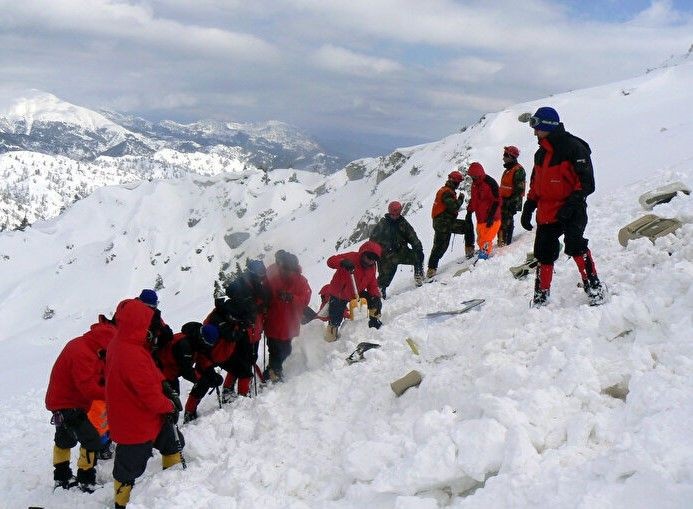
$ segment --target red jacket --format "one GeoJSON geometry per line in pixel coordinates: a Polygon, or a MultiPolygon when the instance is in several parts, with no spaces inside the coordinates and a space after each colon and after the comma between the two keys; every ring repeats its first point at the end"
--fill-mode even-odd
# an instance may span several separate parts
{"type": "Polygon", "coordinates": [[[70,340],[65,346],[55,362],[50,377],[48,388],[45,399],[46,408],[51,411],[72,408],[78,408],[88,412],[93,400],[104,400],[104,370],[103,361],[99,356],[98,351],[106,348],[116,332],[116,326],[100,315],[98,323],[91,325],[90,330],[80,337],[70,340]]]}
{"type": "Polygon", "coordinates": [[[578,193],[585,198],[595,190],[594,178],[589,145],[582,140],[565,131],[562,124],[547,137],[539,140],[539,148],[535,154],[534,165],[530,181],[530,189],[526,198],[537,203],[537,224],[548,224],[557,222],[557,213],[571,194],[578,193]]]}
{"type": "Polygon", "coordinates": [[[329,268],[337,269],[330,282],[328,291],[329,295],[344,300],[350,300],[355,297],[352,280],[352,276],[345,268],[341,267],[340,262],[345,259],[349,259],[355,266],[354,275],[358,292],[367,291],[372,297],[381,297],[376,277],[376,264],[365,268],[361,263],[361,257],[364,252],[372,252],[376,254],[380,257],[382,253],[382,248],[378,243],[371,241],[367,241],[360,247],[358,252],[349,252],[332,256],[326,261],[329,268]]]}
{"type": "Polygon", "coordinates": [[[268,285],[271,296],[268,310],[264,325],[266,336],[273,339],[289,341],[300,333],[300,323],[305,307],[309,304],[312,292],[306,278],[300,272],[282,272],[277,265],[273,264],[267,270],[268,285]]]}
{"type": "Polygon", "coordinates": [[[158,362],[159,368],[166,380],[175,380],[183,374],[180,366],[174,354],[174,347],[182,340],[187,339],[187,335],[182,332],[174,334],[173,338],[162,347],[157,350],[156,355],[158,362]]]}
{"type": "Polygon", "coordinates": [[[154,440],[162,427],[165,415],[175,410],[173,404],[162,392],[163,375],[156,366],[147,342],[147,333],[155,311],[136,298],[120,302],[116,311],[117,333],[107,350],[106,363],[106,402],[112,440],[120,444],[139,444],[154,440]]]}
{"type": "Polygon", "coordinates": [[[486,223],[490,214],[494,221],[501,219],[501,198],[499,192],[498,184],[492,177],[486,175],[473,181],[471,188],[471,195],[466,211],[475,213],[477,224],[486,223]]]}

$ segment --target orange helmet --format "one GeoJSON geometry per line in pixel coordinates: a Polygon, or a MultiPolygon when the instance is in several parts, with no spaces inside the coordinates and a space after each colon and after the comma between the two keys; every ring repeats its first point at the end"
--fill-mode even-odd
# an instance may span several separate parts
{"type": "Polygon", "coordinates": [[[463,176],[460,172],[455,170],[448,174],[448,180],[449,180],[456,183],[461,183],[464,177],[463,176]]]}

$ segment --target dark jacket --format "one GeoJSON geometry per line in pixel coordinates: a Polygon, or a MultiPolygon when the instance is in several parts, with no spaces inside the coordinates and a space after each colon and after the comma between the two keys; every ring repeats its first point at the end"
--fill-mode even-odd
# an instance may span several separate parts
{"type": "Polygon", "coordinates": [[[533,201],[537,204],[537,224],[546,224],[558,222],[556,215],[571,194],[577,198],[570,198],[582,202],[583,206],[585,197],[594,192],[595,187],[590,147],[585,141],[565,131],[562,123],[558,128],[545,138],[539,140],[540,148],[535,152],[534,166],[530,180],[530,189],[526,199],[533,201]]]}
{"type": "Polygon", "coordinates": [[[197,322],[189,322],[183,325],[181,332],[174,335],[173,339],[155,352],[155,358],[160,369],[166,380],[174,380],[181,376],[187,380],[194,383],[197,381],[198,377],[194,369],[194,353],[203,349],[200,330],[203,324],[197,322]]]}
{"type": "Polygon", "coordinates": [[[395,219],[388,214],[385,214],[376,225],[370,235],[370,240],[376,242],[381,245],[383,257],[396,253],[410,245],[412,250],[418,252],[423,252],[423,247],[414,229],[408,221],[401,215],[395,219]]]}

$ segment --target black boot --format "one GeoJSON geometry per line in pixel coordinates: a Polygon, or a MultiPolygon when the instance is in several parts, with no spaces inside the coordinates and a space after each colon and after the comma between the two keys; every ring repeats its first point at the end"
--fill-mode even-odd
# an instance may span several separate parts
{"type": "Polygon", "coordinates": [[[54,489],[62,488],[67,490],[78,485],[78,480],[73,474],[69,462],[62,462],[54,465],[54,489]]]}
{"type": "Polygon", "coordinates": [[[384,300],[387,298],[386,293],[386,287],[381,287],[380,290],[383,301],[384,300]]]}

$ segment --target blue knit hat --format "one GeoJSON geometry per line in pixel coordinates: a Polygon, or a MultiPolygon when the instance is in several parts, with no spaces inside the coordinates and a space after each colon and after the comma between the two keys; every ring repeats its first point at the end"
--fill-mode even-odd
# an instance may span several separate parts
{"type": "Polygon", "coordinates": [[[156,308],[158,304],[158,297],[155,291],[150,289],[143,289],[140,294],[138,298],[140,300],[147,305],[153,308],[156,308]]]}
{"type": "Polygon", "coordinates": [[[201,335],[202,339],[205,344],[210,347],[214,346],[218,341],[220,336],[218,327],[212,324],[206,324],[201,327],[201,335]]]}
{"type": "Polygon", "coordinates": [[[541,131],[551,132],[558,128],[560,121],[559,115],[555,109],[550,107],[540,107],[529,120],[529,124],[531,128],[540,130],[541,131]]]}

